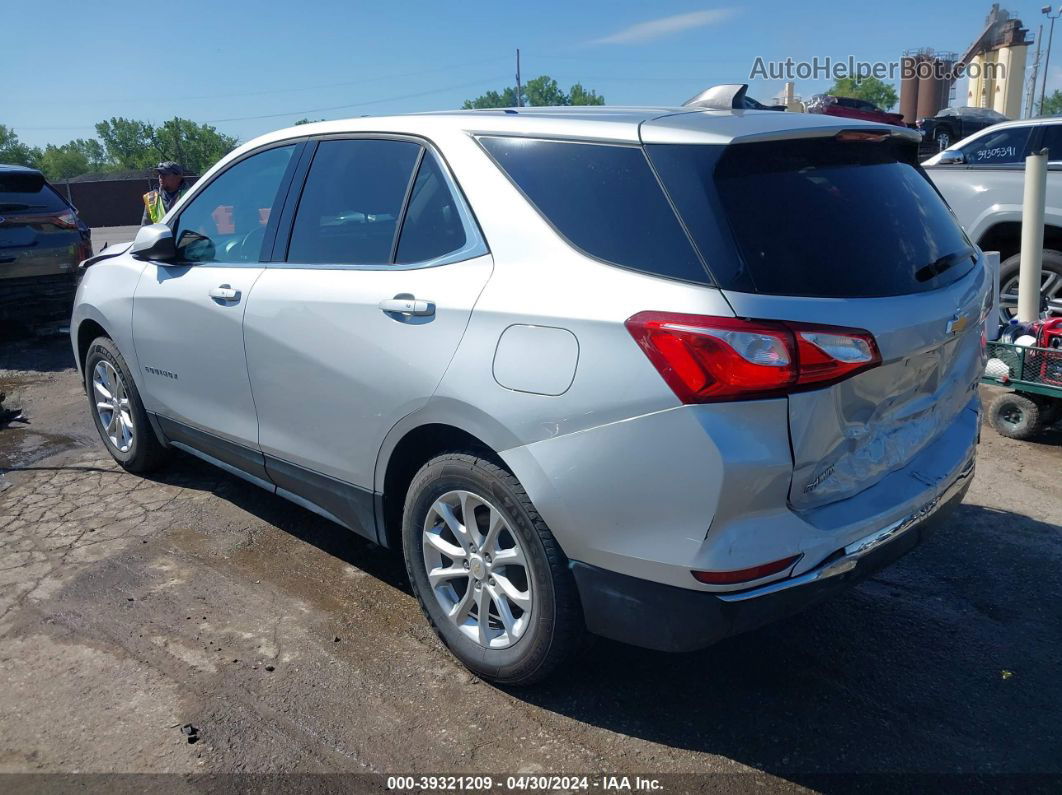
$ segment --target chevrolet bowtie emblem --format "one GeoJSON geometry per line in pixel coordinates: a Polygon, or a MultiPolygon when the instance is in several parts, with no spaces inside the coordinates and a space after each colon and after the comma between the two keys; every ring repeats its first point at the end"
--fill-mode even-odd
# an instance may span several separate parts
{"type": "Polygon", "coordinates": [[[957,334],[964,330],[968,324],[968,318],[964,315],[956,313],[950,321],[949,319],[946,329],[946,334],[957,334]]]}

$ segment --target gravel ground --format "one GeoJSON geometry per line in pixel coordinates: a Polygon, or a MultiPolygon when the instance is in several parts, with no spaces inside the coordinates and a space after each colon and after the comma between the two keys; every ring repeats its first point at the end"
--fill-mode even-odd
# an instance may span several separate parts
{"type": "Polygon", "coordinates": [[[151,480],[128,475],[111,463],[94,434],[65,339],[13,343],[0,347],[0,388],[28,419],[0,429],[0,770],[2,772],[331,773],[579,772],[741,774],[734,784],[842,789],[845,773],[973,774],[990,783],[996,773],[1062,773],[1062,432],[1052,431],[1035,443],[1014,443],[985,428],[973,490],[953,519],[905,559],[850,592],[804,614],[694,654],[670,656],[599,641],[558,677],[534,690],[502,690],[471,678],[436,642],[410,593],[400,560],[304,510],[186,456],[151,480]],[[180,727],[194,724],[198,741],[190,744],[180,727]]]}

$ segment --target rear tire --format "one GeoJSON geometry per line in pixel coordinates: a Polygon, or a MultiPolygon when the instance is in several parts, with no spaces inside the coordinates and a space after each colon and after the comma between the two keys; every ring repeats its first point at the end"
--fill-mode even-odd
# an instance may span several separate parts
{"type": "Polygon", "coordinates": [[[110,455],[127,471],[141,475],[156,470],[169,460],[171,451],[162,445],[150,424],[134,380],[125,361],[112,340],[106,337],[98,337],[90,344],[84,363],[85,384],[90,406],[90,412],[102,440],[110,455]]]}
{"type": "Polygon", "coordinates": [[[990,405],[988,413],[989,420],[995,430],[1002,435],[1017,440],[1026,440],[1033,437],[1039,432],[1041,425],[1040,408],[1037,403],[1026,397],[1015,393],[1008,393],[998,396],[990,405]]]}
{"type": "Polygon", "coordinates": [[[423,611],[440,639],[467,668],[486,681],[508,685],[528,685],[541,681],[578,648],[585,632],[577,590],[568,561],[516,477],[491,460],[468,453],[448,453],[432,459],[415,475],[407,492],[403,517],[403,550],[410,582],[423,611]]]}

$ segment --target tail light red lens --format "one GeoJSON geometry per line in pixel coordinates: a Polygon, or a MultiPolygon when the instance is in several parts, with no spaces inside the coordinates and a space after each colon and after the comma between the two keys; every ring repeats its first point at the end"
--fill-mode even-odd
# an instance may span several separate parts
{"type": "Polygon", "coordinates": [[[693,577],[703,583],[713,585],[733,585],[757,580],[789,569],[802,556],[798,554],[784,559],[741,570],[725,571],[691,571],[693,577]]]}
{"type": "Polygon", "coordinates": [[[71,211],[67,211],[57,215],[54,219],[54,223],[61,228],[72,229],[78,228],[77,217],[75,213],[71,211]]]}
{"type": "Polygon", "coordinates": [[[626,321],[627,329],[674,392],[685,403],[699,403],[772,397],[828,385],[880,364],[880,355],[873,335],[863,330],[787,322],[750,320],[651,311],[637,314],[626,321]]]}

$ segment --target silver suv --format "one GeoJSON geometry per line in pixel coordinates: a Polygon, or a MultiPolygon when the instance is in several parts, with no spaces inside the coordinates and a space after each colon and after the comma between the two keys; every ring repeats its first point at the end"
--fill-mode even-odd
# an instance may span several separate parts
{"type": "Polygon", "coordinates": [[[788,614],[871,573],[913,547],[930,521],[961,500],[972,474],[979,419],[977,392],[988,291],[983,262],[916,161],[916,133],[831,116],[687,108],[528,109],[353,119],[294,127],[250,141],[214,166],[159,224],[142,228],[133,243],[87,260],[70,331],[95,422],[111,455],[130,472],[147,472],[178,447],[403,554],[413,590],[443,642],[474,672],[494,682],[530,684],[571,654],[587,632],[660,650],[692,650],[788,614]]]}

